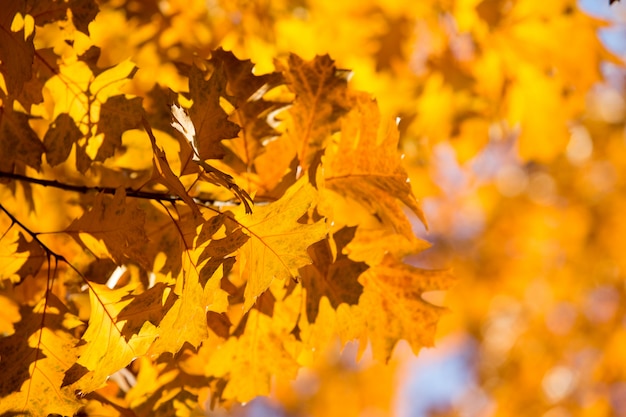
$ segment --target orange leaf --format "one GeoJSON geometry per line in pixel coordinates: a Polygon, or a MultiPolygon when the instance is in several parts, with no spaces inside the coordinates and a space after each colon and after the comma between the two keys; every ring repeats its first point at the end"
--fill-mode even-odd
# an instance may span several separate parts
{"type": "Polygon", "coordinates": [[[373,214],[385,220],[395,230],[412,238],[413,234],[404,214],[398,204],[398,200],[407,206],[425,223],[422,211],[413,193],[397,150],[398,133],[395,127],[382,132],[379,137],[380,115],[376,102],[365,95],[360,95],[355,108],[345,117],[341,133],[341,139],[338,145],[328,148],[326,152],[327,160],[324,166],[326,186],[341,195],[349,197],[363,205],[373,214]]]}
{"type": "Polygon", "coordinates": [[[316,153],[324,148],[332,133],[339,130],[341,117],[351,108],[351,97],[348,92],[347,85],[348,72],[337,69],[333,61],[328,55],[318,56],[311,61],[307,62],[294,54],[290,54],[288,62],[288,67],[284,69],[285,77],[290,88],[296,95],[294,105],[289,111],[293,117],[293,130],[290,134],[297,146],[300,165],[304,170],[310,165],[316,153]]]}
{"type": "Polygon", "coordinates": [[[448,270],[425,270],[402,263],[388,256],[382,264],[373,267],[364,272],[359,279],[365,288],[358,304],[366,314],[368,332],[372,345],[374,357],[379,360],[388,361],[397,342],[402,339],[407,340],[416,354],[422,346],[433,346],[436,326],[441,316],[447,309],[432,305],[421,298],[425,291],[449,289],[454,279],[448,270]]]}

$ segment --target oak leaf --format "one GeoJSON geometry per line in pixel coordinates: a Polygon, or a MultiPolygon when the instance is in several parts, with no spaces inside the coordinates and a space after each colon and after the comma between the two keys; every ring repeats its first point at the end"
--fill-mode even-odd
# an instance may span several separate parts
{"type": "Polygon", "coordinates": [[[217,269],[211,277],[206,278],[201,282],[202,265],[198,262],[193,253],[188,252],[183,254],[183,267],[176,279],[176,283],[171,295],[174,299],[172,305],[159,324],[158,331],[159,337],[149,351],[151,355],[165,352],[176,353],[186,344],[197,347],[208,337],[207,311],[212,311],[220,313],[226,311],[228,303],[226,293],[220,287],[221,274],[222,270],[217,269]]]}
{"type": "Polygon", "coordinates": [[[212,53],[211,61],[223,67],[228,81],[227,86],[227,99],[235,108],[236,121],[242,128],[239,137],[227,143],[248,168],[260,153],[265,150],[265,142],[279,133],[268,123],[269,114],[284,107],[286,103],[263,99],[265,93],[285,82],[283,75],[279,71],[256,76],[253,72],[254,64],[249,60],[238,60],[233,53],[220,48],[212,53]]]}
{"type": "Polygon", "coordinates": [[[402,339],[407,340],[416,354],[421,347],[433,346],[436,326],[440,318],[447,310],[429,303],[421,297],[425,291],[446,290],[453,284],[454,279],[448,270],[425,270],[402,263],[388,255],[382,264],[372,267],[363,273],[359,279],[364,288],[359,305],[367,315],[365,319],[375,359],[388,361],[397,342],[402,339]]]}
{"type": "Polygon", "coordinates": [[[39,170],[41,167],[41,159],[45,149],[41,141],[29,124],[29,117],[25,114],[10,109],[3,105],[0,109],[0,154],[3,156],[0,159],[0,170],[7,172],[12,172],[14,164],[19,161],[24,164],[39,170]]]}
{"type": "Polygon", "coordinates": [[[290,337],[281,334],[276,328],[271,318],[255,310],[251,310],[248,322],[249,329],[239,338],[231,337],[222,344],[218,349],[214,351],[205,367],[210,376],[221,377],[229,376],[229,380],[222,395],[226,399],[232,399],[242,402],[248,401],[260,394],[265,395],[269,394],[271,381],[276,378],[287,379],[292,379],[296,374],[298,367],[295,360],[287,349],[290,337]]]}
{"type": "Polygon", "coordinates": [[[32,68],[34,56],[34,48],[33,41],[35,33],[34,28],[34,21],[31,15],[26,14],[25,10],[21,8],[22,2],[14,1],[9,1],[4,4],[0,11],[0,72],[4,75],[4,80],[7,90],[10,95],[18,95],[22,90],[24,84],[32,78],[32,68]]]}
{"type": "Polygon", "coordinates": [[[413,193],[397,150],[399,136],[394,126],[380,132],[380,116],[376,102],[364,95],[360,95],[354,109],[342,120],[341,139],[337,145],[327,147],[324,174],[326,187],[358,202],[399,233],[403,233],[410,238],[414,237],[405,215],[398,203],[398,199],[412,210],[424,224],[425,220],[421,209],[413,193]]]}
{"type": "Polygon", "coordinates": [[[141,121],[142,111],[141,98],[137,97],[129,99],[122,95],[118,95],[109,98],[100,106],[100,118],[98,123],[97,134],[103,134],[104,138],[102,143],[98,149],[95,160],[102,161],[114,155],[116,150],[122,147],[122,134],[127,130],[139,127],[141,121]]]}
{"type": "Polygon", "coordinates": [[[66,113],[60,113],[50,127],[44,137],[43,144],[45,148],[46,162],[52,166],[55,166],[65,161],[69,156],[73,146],[83,135],[72,118],[66,113]]]}
{"type": "Polygon", "coordinates": [[[326,226],[323,220],[310,224],[298,224],[298,219],[314,206],[317,200],[317,192],[304,178],[289,188],[282,198],[265,206],[258,206],[253,214],[246,215],[241,207],[234,211],[236,220],[241,224],[243,231],[249,238],[239,251],[240,269],[247,282],[244,294],[244,311],[249,310],[261,294],[268,289],[274,278],[283,280],[299,277],[298,269],[312,262],[307,250],[310,245],[324,238],[327,232],[326,226]]]}
{"type": "Polygon", "coordinates": [[[173,172],[168,161],[166,153],[158,146],[154,135],[150,126],[145,119],[143,121],[144,127],[150,139],[153,151],[153,168],[152,179],[164,185],[168,190],[182,199],[192,211],[193,215],[200,217],[201,215],[196,203],[189,195],[178,177],[173,172]]]}
{"type": "Polygon", "coordinates": [[[17,273],[22,280],[30,276],[35,276],[41,269],[46,259],[50,260],[49,256],[41,246],[39,243],[32,239],[28,241],[22,232],[19,232],[18,245],[15,253],[23,253],[28,252],[28,256],[25,262],[21,266],[17,273]]]}
{"type": "Polygon", "coordinates": [[[145,213],[134,201],[126,199],[125,189],[119,188],[113,197],[100,193],[94,198],[91,209],[75,220],[65,229],[65,233],[70,233],[77,241],[94,253],[108,256],[120,265],[124,260],[130,259],[145,265],[145,256],[143,252],[143,245],[148,239],[146,235],[144,226],[145,220],[145,213]]]}
{"type": "Polygon", "coordinates": [[[294,103],[289,110],[293,118],[293,129],[289,134],[296,145],[300,166],[304,169],[308,168],[316,153],[324,148],[329,140],[331,134],[339,130],[341,117],[348,112],[352,105],[352,99],[347,87],[349,72],[337,69],[333,60],[328,55],[317,56],[311,61],[307,62],[295,54],[290,54],[287,67],[282,69],[289,87],[296,95],[294,103]]]}
{"type": "MultiPolygon", "coordinates": [[[[76,386],[85,392],[90,392],[101,387],[109,376],[130,363],[133,359],[146,353],[158,335],[157,327],[146,319],[139,329],[123,331],[127,321],[133,317],[126,309],[124,317],[119,314],[133,302],[133,297],[128,297],[136,287],[136,283],[117,289],[111,289],[104,285],[91,282],[89,288],[91,310],[88,327],[81,339],[87,343],[75,364],[86,368],[88,372],[76,382],[76,386]]],[[[134,314],[140,314],[140,308],[134,314]]]]}
{"type": "Polygon", "coordinates": [[[77,351],[75,347],[78,342],[70,332],[83,323],[70,314],[65,306],[55,295],[48,293],[45,299],[34,307],[22,306],[20,309],[21,321],[15,325],[16,331],[12,336],[0,338],[0,362],[4,375],[0,380],[0,415],[26,414],[37,416],[54,414],[73,415],[82,403],[75,398],[74,387],[62,387],[65,372],[77,359],[77,351]]]}
{"type": "Polygon", "coordinates": [[[193,103],[189,110],[189,115],[195,128],[195,138],[198,155],[202,161],[209,159],[222,159],[225,154],[221,140],[236,138],[240,128],[235,122],[228,121],[228,115],[220,105],[220,97],[226,97],[226,76],[222,65],[217,63],[210,77],[207,81],[203,72],[196,66],[191,67],[189,75],[189,93],[193,103]]]}
{"type": "Polygon", "coordinates": [[[363,288],[358,281],[358,276],[368,268],[367,264],[363,262],[356,262],[348,258],[344,251],[345,246],[353,239],[356,227],[345,227],[332,234],[332,240],[324,239],[310,246],[308,251],[314,263],[303,267],[300,271],[303,286],[306,290],[306,310],[309,323],[315,322],[319,309],[319,304],[322,297],[327,297],[332,307],[336,309],[340,304],[345,303],[352,305],[357,304],[363,288]]]}

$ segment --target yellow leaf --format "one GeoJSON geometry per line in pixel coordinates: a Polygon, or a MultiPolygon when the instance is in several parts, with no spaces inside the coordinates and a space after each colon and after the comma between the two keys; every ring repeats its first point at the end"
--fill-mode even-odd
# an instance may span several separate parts
{"type": "Polygon", "coordinates": [[[131,320],[132,316],[122,314],[125,308],[132,304],[135,298],[131,295],[136,286],[135,283],[119,289],[111,289],[104,285],[90,283],[90,295],[91,313],[88,327],[82,338],[87,344],[76,363],[92,372],[78,380],[77,384],[84,392],[90,392],[102,386],[108,377],[130,363],[134,358],[144,355],[155,339],[159,334],[155,325],[149,321],[139,320],[139,326],[131,320]]]}
{"type": "Polygon", "coordinates": [[[109,98],[120,94],[120,88],[126,84],[130,78],[132,78],[137,70],[137,68],[134,63],[128,59],[108,69],[99,74],[89,85],[89,92],[99,101],[103,103],[109,98]]]}
{"type": "Polygon", "coordinates": [[[71,330],[82,322],[71,316],[60,300],[52,294],[47,294],[47,306],[43,299],[34,309],[24,306],[20,309],[21,321],[17,324],[15,333],[8,337],[0,338],[1,365],[6,377],[0,380],[0,414],[4,415],[17,414],[26,414],[36,416],[43,416],[56,413],[67,415],[73,415],[81,405],[81,401],[76,398],[74,391],[75,387],[65,384],[66,372],[76,360],[78,352],[75,347],[78,342],[73,336],[71,330]]]}
{"type": "Polygon", "coordinates": [[[250,310],[246,332],[239,338],[231,337],[212,354],[205,368],[209,375],[218,377],[228,375],[230,380],[223,394],[224,398],[244,402],[249,401],[258,395],[268,395],[270,390],[272,378],[293,379],[297,371],[296,361],[285,348],[291,337],[278,332],[274,327],[273,319],[255,310],[250,310]]]}
{"type": "Polygon", "coordinates": [[[433,345],[437,322],[446,309],[431,304],[422,299],[422,294],[427,291],[448,289],[454,280],[448,271],[431,271],[420,269],[400,262],[388,256],[383,264],[370,268],[360,276],[359,280],[365,288],[359,304],[365,315],[369,337],[372,344],[374,358],[384,361],[388,361],[397,342],[402,339],[407,340],[416,354],[421,347],[433,345]]]}
{"type": "Polygon", "coordinates": [[[177,353],[186,342],[196,347],[208,336],[207,320],[206,315],[208,305],[213,303],[211,288],[215,288],[214,283],[205,293],[200,281],[200,270],[192,261],[188,252],[183,252],[183,258],[182,269],[176,279],[176,285],[170,297],[165,303],[171,302],[171,306],[160,322],[158,328],[159,338],[150,349],[150,354],[159,354],[164,352],[177,353]]]}
{"type": "Polygon", "coordinates": [[[312,262],[307,250],[310,245],[322,239],[327,233],[325,222],[321,220],[312,224],[301,224],[297,220],[315,206],[317,199],[317,191],[303,178],[288,189],[281,199],[265,206],[257,206],[253,214],[245,215],[244,208],[240,207],[235,211],[236,220],[242,225],[244,233],[250,238],[239,250],[240,269],[243,276],[247,281],[244,297],[244,311],[249,310],[261,294],[268,289],[274,279],[284,280],[297,277],[299,268],[312,262]]]}

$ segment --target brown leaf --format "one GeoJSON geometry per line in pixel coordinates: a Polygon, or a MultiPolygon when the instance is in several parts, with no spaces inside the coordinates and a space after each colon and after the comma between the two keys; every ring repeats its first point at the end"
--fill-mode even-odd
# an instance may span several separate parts
{"type": "Polygon", "coordinates": [[[88,26],[95,18],[99,11],[99,5],[93,0],[70,0],[69,5],[72,12],[72,20],[76,29],[89,36],[89,31],[88,26]]]}
{"type": "Polygon", "coordinates": [[[413,24],[412,20],[403,15],[395,17],[383,14],[386,28],[385,32],[378,37],[378,50],[375,55],[377,71],[388,70],[393,71],[398,65],[402,65],[406,60],[405,54],[407,42],[411,40],[411,32],[413,29],[413,24]]]}
{"type": "Polygon", "coordinates": [[[25,27],[21,28],[16,31],[12,30],[12,25],[17,12],[23,16],[27,13],[22,6],[24,2],[14,1],[8,2],[4,2],[0,10],[0,71],[4,76],[4,80],[7,90],[10,95],[17,95],[21,92],[24,85],[32,76],[32,69],[34,54],[34,47],[33,43],[34,35],[34,31],[26,36],[25,27]]]}
{"type": "Polygon", "coordinates": [[[207,324],[210,329],[218,336],[224,338],[228,338],[230,333],[230,328],[232,325],[228,317],[225,313],[218,313],[211,311],[207,311],[207,324]]]}
{"type": "Polygon", "coordinates": [[[75,28],[89,36],[88,26],[94,19],[99,11],[98,4],[93,0],[38,0],[35,2],[29,2],[30,9],[28,11],[34,18],[37,26],[43,26],[49,23],[67,20],[67,13],[68,7],[71,11],[73,24],[75,28]]]}
{"type": "Polygon", "coordinates": [[[145,220],[145,213],[138,207],[136,202],[126,199],[125,189],[119,188],[113,197],[100,193],[94,199],[91,209],[75,220],[64,231],[70,234],[80,243],[96,254],[102,253],[102,248],[97,246],[104,244],[109,256],[119,265],[125,260],[130,259],[145,265],[145,255],[143,251],[144,244],[148,239],[146,235],[144,226],[145,220]]]}
{"type": "Polygon", "coordinates": [[[195,127],[197,150],[201,160],[214,159],[222,159],[225,154],[221,140],[236,138],[240,128],[237,124],[228,120],[228,115],[220,105],[220,97],[226,96],[226,76],[222,65],[218,64],[214,69],[209,79],[205,81],[205,74],[196,66],[191,67],[189,75],[189,84],[190,94],[193,104],[189,110],[189,115],[195,127]]]}
{"type": "Polygon", "coordinates": [[[23,163],[38,170],[41,168],[41,157],[44,152],[44,146],[39,138],[28,123],[29,117],[24,114],[10,110],[6,107],[0,107],[0,156],[0,169],[6,172],[13,172],[13,165],[18,161],[23,163]]]}
{"type": "Polygon", "coordinates": [[[33,240],[27,241],[22,232],[19,232],[18,245],[16,253],[21,253],[28,252],[28,257],[25,263],[20,268],[17,273],[22,281],[29,276],[34,276],[38,273],[46,259],[49,259],[45,251],[37,241],[33,240]]]}
{"type": "Polygon", "coordinates": [[[343,249],[354,237],[356,227],[345,227],[333,234],[333,241],[326,239],[318,242],[309,247],[308,251],[314,263],[301,268],[302,285],[306,290],[306,309],[308,321],[314,323],[319,310],[319,304],[322,297],[327,297],[335,310],[342,302],[352,305],[357,304],[363,289],[362,285],[358,282],[358,277],[369,267],[363,262],[354,262],[343,253],[343,249]]]}
{"type": "Polygon", "coordinates": [[[44,137],[44,146],[46,150],[46,160],[51,166],[55,166],[65,161],[69,156],[73,146],[83,135],[76,125],[73,119],[66,113],[61,113],[51,125],[44,137]]]}
{"type": "Polygon", "coordinates": [[[238,137],[228,143],[248,168],[252,164],[258,154],[264,151],[264,141],[278,134],[276,130],[267,123],[267,115],[283,107],[287,104],[263,99],[264,94],[277,86],[284,84],[284,77],[280,72],[258,75],[253,74],[254,64],[249,60],[238,60],[233,53],[220,48],[212,53],[211,61],[217,66],[223,66],[228,81],[227,86],[227,98],[235,107],[236,120],[242,129],[238,137]]]}
{"type": "Polygon", "coordinates": [[[121,138],[123,133],[128,130],[139,127],[143,111],[141,103],[142,99],[138,97],[129,99],[120,94],[109,98],[106,102],[102,104],[100,111],[100,119],[98,123],[97,133],[104,133],[104,139],[96,155],[95,160],[102,161],[114,155],[115,151],[121,147],[122,143],[121,138]]]}
{"type": "Polygon", "coordinates": [[[148,122],[144,119],[142,121],[151,142],[153,151],[153,170],[152,179],[166,186],[167,189],[182,199],[192,211],[195,216],[202,216],[194,200],[189,195],[177,175],[175,175],[170,166],[165,153],[156,143],[156,139],[148,122]]]}

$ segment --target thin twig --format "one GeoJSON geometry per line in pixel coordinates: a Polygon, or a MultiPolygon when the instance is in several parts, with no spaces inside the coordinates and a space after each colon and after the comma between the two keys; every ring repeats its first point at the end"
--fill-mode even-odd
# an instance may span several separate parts
{"type": "MultiPolygon", "coordinates": [[[[0,178],[7,178],[19,181],[27,182],[33,184],[86,194],[91,192],[115,195],[117,188],[111,187],[89,186],[84,186],[62,183],[58,181],[34,178],[18,174],[5,172],[0,171],[0,178]]],[[[165,193],[141,191],[129,187],[125,189],[126,196],[129,197],[164,202],[183,202],[182,198],[178,196],[165,193]]],[[[238,205],[237,201],[219,201],[212,199],[193,197],[193,200],[202,205],[238,205]]]]}

